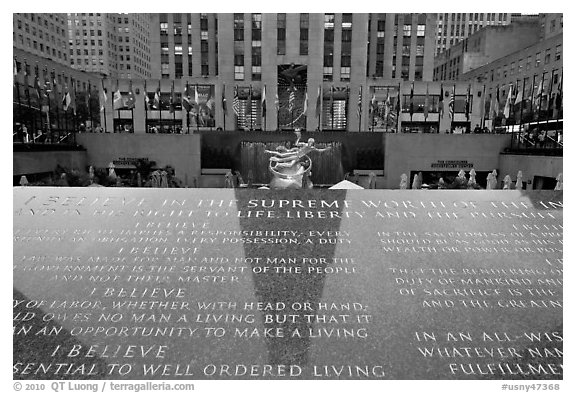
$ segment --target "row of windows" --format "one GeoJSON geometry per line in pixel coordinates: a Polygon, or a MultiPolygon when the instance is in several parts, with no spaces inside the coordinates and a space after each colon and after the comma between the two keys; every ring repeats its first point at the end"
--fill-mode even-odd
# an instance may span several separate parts
{"type": "MultiPolygon", "coordinates": [[[[484,21],[484,13],[468,13],[468,20],[476,20],[484,21]]],[[[466,14],[456,13],[451,13],[451,21],[458,21],[466,19],[466,14]]],[[[496,20],[496,13],[487,13],[486,16],[486,20],[489,21],[491,20],[494,21],[496,20]]],[[[441,21],[443,20],[448,21],[449,17],[447,12],[443,14],[438,14],[438,20],[441,21]]],[[[508,18],[506,13],[498,13],[498,21],[506,21],[508,18]]]]}
{"type": "MultiPolygon", "coordinates": [[[[38,27],[42,27],[48,31],[54,32],[58,35],[65,37],[65,29],[58,26],[53,23],[49,23],[47,19],[39,16],[35,19],[35,14],[31,14],[31,21],[37,23],[38,27]]],[[[17,19],[17,25],[18,29],[22,29],[22,20],[17,19]]],[[[30,26],[29,24],[25,22],[24,25],[26,32],[29,32],[30,26]]],[[[36,27],[32,26],[33,31],[35,31],[36,27]]],[[[54,16],[51,14],[47,14],[51,17],[54,16]]],[[[28,14],[24,14],[26,19],[28,14]]],[[[58,22],[58,18],[56,15],[56,21],[58,22]]],[[[20,14],[16,14],[17,17],[20,14]]]]}
{"type": "Polygon", "coordinates": [[[40,43],[35,40],[31,40],[28,36],[24,41],[24,37],[19,33],[17,42],[22,46],[26,45],[28,48],[32,49],[37,50],[51,57],[60,59],[67,60],[67,54],[61,50],[45,45],[41,41],[40,43]]]}

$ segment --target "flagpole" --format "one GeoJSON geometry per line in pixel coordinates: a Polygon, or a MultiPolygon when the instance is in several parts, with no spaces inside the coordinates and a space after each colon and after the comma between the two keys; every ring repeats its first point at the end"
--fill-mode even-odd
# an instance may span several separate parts
{"type": "Polygon", "coordinates": [[[321,132],[322,130],[321,117],[322,113],[323,99],[323,93],[322,84],[320,84],[318,92],[319,92],[319,98],[317,98],[317,100],[319,99],[320,104],[317,116],[318,116],[318,128],[321,132]]]}
{"type": "MultiPolygon", "coordinates": [[[[104,102],[102,106],[103,106],[104,118],[104,131],[107,132],[107,125],[106,112],[106,108],[105,106],[106,102],[104,102]]],[[[104,81],[102,78],[101,82],[102,90],[104,96],[106,96],[106,94],[104,85],[104,81]]]]}
{"type": "MultiPolygon", "coordinates": [[[[439,115],[438,122],[438,133],[440,133],[441,123],[441,119],[444,113],[443,100],[443,85],[441,82],[441,90],[440,90],[438,114],[439,115]],[[440,108],[440,104],[442,104],[441,106],[440,108]]],[[[485,90],[485,86],[484,84],[484,88],[485,90]]]]}
{"type": "Polygon", "coordinates": [[[334,87],[332,83],[331,88],[331,96],[330,105],[331,123],[331,131],[335,130],[334,129],[334,87]]]}
{"type": "MultiPolygon", "coordinates": [[[[453,85],[453,90],[451,99],[452,103],[452,110],[450,126],[450,131],[452,131],[453,123],[455,115],[455,99],[456,84],[453,85]]],[[[449,101],[449,105],[450,107],[450,103],[449,101]]]]}
{"type": "Polygon", "coordinates": [[[520,122],[519,126],[520,130],[522,129],[523,119],[523,111],[524,103],[525,97],[524,99],[525,86],[526,78],[523,78],[523,84],[522,97],[520,109],[520,122]]]}
{"type": "Polygon", "coordinates": [[[88,89],[87,102],[88,109],[91,127],[92,129],[93,127],[93,120],[91,104],[91,81],[89,81],[88,89]]]}
{"type": "Polygon", "coordinates": [[[540,122],[540,118],[541,106],[543,91],[542,91],[544,87],[543,85],[546,72],[543,72],[542,77],[540,84],[540,86],[543,88],[539,88],[539,93],[538,91],[539,96],[538,100],[538,104],[537,111],[538,109],[537,119],[538,123],[540,122]]]}
{"type": "Polygon", "coordinates": [[[250,105],[249,112],[250,110],[250,131],[253,131],[253,125],[252,106],[252,86],[250,83],[249,88],[249,98],[248,102],[250,105]]]}
{"type": "Polygon", "coordinates": [[[172,80],[172,90],[171,94],[172,106],[173,122],[174,130],[175,132],[175,126],[176,122],[175,117],[175,101],[174,84],[174,80],[172,80]]]}
{"type": "Polygon", "coordinates": [[[158,100],[159,118],[159,131],[161,134],[163,130],[162,123],[162,115],[161,88],[161,83],[159,79],[158,90],[158,100]]]}
{"type": "MultiPolygon", "coordinates": [[[[59,110],[59,104],[58,106],[59,100],[61,103],[60,96],[56,96],[55,102],[56,108],[57,123],[58,125],[59,130],[62,130],[62,126],[61,121],[59,110]]],[[[54,79],[54,86],[55,91],[59,90],[61,89],[56,89],[56,79],[54,79]]]]}
{"type": "MultiPolygon", "coordinates": [[[[48,135],[51,135],[52,131],[51,123],[50,119],[51,105],[50,95],[47,89],[44,90],[46,90],[46,96],[48,103],[47,121],[47,125],[48,135]]],[[[47,135],[46,138],[43,140],[46,141],[47,135]]],[[[46,89],[46,81],[45,84],[44,82],[46,89]]]]}
{"type": "Polygon", "coordinates": [[[550,106],[552,89],[553,81],[553,76],[551,72],[549,83],[549,89],[547,97],[548,97],[547,101],[546,114],[546,128],[548,132],[549,119],[550,117],[550,106]]]}
{"type": "MultiPolygon", "coordinates": [[[[293,112],[294,108],[294,104],[293,103],[290,107],[291,123],[292,128],[294,128],[293,112]]],[[[293,86],[294,95],[295,97],[296,93],[297,90],[295,86],[293,86]]]]}
{"type": "Polygon", "coordinates": [[[74,100],[73,107],[73,113],[72,126],[73,132],[72,132],[74,140],[75,140],[76,136],[77,126],[77,122],[76,101],[76,81],[72,78],[71,78],[74,100]]]}
{"type": "MultiPolygon", "coordinates": [[[[111,92],[111,99],[110,99],[112,111],[112,118],[114,115],[114,94],[115,94],[112,83],[112,80],[110,80],[111,92]]],[[[112,128],[113,126],[113,133],[116,133],[116,129],[114,127],[114,119],[112,119],[113,121],[112,128]]]]}
{"type": "Polygon", "coordinates": [[[401,123],[400,119],[401,107],[401,82],[399,82],[398,87],[397,106],[396,110],[397,114],[396,119],[397,117],[397,122],[396,133],[399,133],[400,130],[399,130],[401,123]]]}
{"type": "MultiPolygon", "coordinates": [[[[390,106],[385,101],[385,106],[389,107],[388,108],[388,114],[387,114],[385,119],[384,120],[385,128],[385,132],[388,133],[388,119],[390,112],[390,106]]],[[[387,86],[387,102],[389,102],[389,86],[387,86]]],[[[374,126],[372,123],[372,131],[374,131],[374,126]]],[[[374,109],[373,110],[375,113],[374,109]]],[[[386,112],[386,109],[385,110],[386,112]]]]}
{"type": "Polygon", "coordinates": [[[359,119],[358,124],[359,132],[361,132],[361,128],[362,112],[362,85],[360,85],[359,98],[358,109],[359,119]]]}
{"type": "Polygon", "coordinates": [[[562,88],[561,84],[563,81],[563,70],[562,68],[562,73],[558,82],[558,85],[555,99],[554,106],[556,106],[557,115],[556,120],[556,136],[558,135],[559,121],[560,115],[560,111],[562,100],[562,88]]]}
{"type": "Polygon", "coordinates": [[[225,96],[225,84],[223,84],[222,97],[222,101],[223,119],[223,129],[225,132],[226,126],[226,116],[227,106],[226,108],[224,104],[226,101],[226,105],[227,104],[225,96]]]}
{"type": "MultiPolygon", "coordinates": [[[[122,129],[120,127],[121,123],[120,106],[119,106],[117,110],[117,114],[119,129],[119,130],[117,131],[122,132],[122,129]]],[[[119,79],[117,79],[117,87],[116,91],[120,93],[121,95],[119,88],[119,79]]]]}
{"type": "Polygon", "coordinates": [[[200,113],[199,101],[198,84],[196,84],[195,96],[196,106],[196,118],[197,132],[199,132],[199,111],[200,113]]]}
{"type": "MultiPolygon", "coordinates": [[[[189,115],[190,111],[188,110],[186,110],[186,118],[187,134],[191,133],[190,132],[190,119],[189,115]]],[[[186,96],[188,100],[188,104],[187,107],[190,108],[189,95],[189,85],[188,80],[186,81],[185,92],[186,96]]]]}
{"type": "Polygon", "coordinates": [[[264,123],[262,129],[264,131],[266,131],[266,127],[267,121],[266,123],[267,115],[266,105],[267,105],[265,94],[266,92],[266,86],[264,83],[263,95],[264,93],[264,108],[262,108],[264,111],[264,123]]]}
{"type": "Polygon", "coordinates": [[[485,125],[485,94],[486,86],[487,85],[483,84],[482,96],[481,115],[481,121],[482,133],[485,125]]]}
{"type": "Polygon", "coordinates": [[[148,125],[148,102],[147,85],[147,81],[145,78],[144,83],[144,90],[143,92],[144,96],[145,116],[145,133],[147,133],[149,132],[148,125]]]}

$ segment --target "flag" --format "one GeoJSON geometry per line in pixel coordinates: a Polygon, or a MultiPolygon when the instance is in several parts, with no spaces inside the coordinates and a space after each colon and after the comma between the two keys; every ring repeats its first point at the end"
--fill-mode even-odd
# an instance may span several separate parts
{"type": "Polygon", "coordinates": [[[540,101],[541,101],[540,99],[542,95],[543,89],[544,88],[543,86],[544,78],[542,77],[540,81],[536,97],[535,96],[537,104],[537,108],[539,111],[540,101]]]}
{"type": "Polygon", "coordinates": [[[43,100],[44,94],[40,85],[38,76],[36,75],[35,77],[34,86],[36,93],[38,101],[39,106],[42,106],[43,104],[43,100]]]}
{"type": "Polygon", "coordinates": [[[262,90],[261,103],[262,117],[266,117],[266,86],[264,85],[262,90]]]}
{"type": "MultiPolygon", "coordinates": [[[[107,101],[107,91],[105,87],[104,86],[104,82],[102,78],[101,83],[101,105],[100,110],[101,112],[105,110],[105,106],[107,101]]],[[[146,96],[147,98],[147,95],[146,96]]]]}
{"type": "Polygon", "coordinates": [[[409,110],[411,121],[413,116],[414,110],[414,101],[413,103],[414,95],[414,82],[412,82],[411,86],[410,99],[409,110]]]}
{"type": "Polygon", "coordinates": [[[308,97],[307,92],[306,90],[305,95],[303,107],[303,111],[302,114],[305,115],[307,115],[308,105],[308,97]]]}
{"type": "Polygon", "coordinates": [[[182,105],[187,112],[190,112],[192,108],[192,106],[189,88],[188,82],[187,81],[182,99],[182,105]]]}
{"type": "Polygon", "coordinates": [[[225,95],[225,85],[223,85],[221,101],[222,101],[222,109],[224,114],[228,113],[227,112],[227,103],[225,95]]]}
{"type": "Polygon", "coordinates": [[[504,116],[507,120],[510,116],[510,108],[512,104],[512,85],[510,85],[508,94],[505,105],[504,110],[504,116]]]}
{"type": "Polygon", "coordinates": [[[546,95],[547,85],[548,81],[544,82],[544,78],[543,76],[541,83],[541,91],[539,91],[538,108],[538,110],[541,110],[542,100],[547,94],[546,95]]]}
{"type": "Polygon", "coordinates": [[[517,92],[516,98],[514,102],[514,105],[516,105],[520,104],[523,100],[523,90],[519,89],[518,90],[518,94],[517,92]]]}
{"type": "Polygon", "coordinates": [[[67,111],[70,106],[72,101],[71,98],[70,94],[68,90],[68,86],[66,84],[65,89],[65,94],[64,94],[62,102],[64,112],[65,111],[67,111]]]}
{"type": "Polygon", "coordinates": [[[426,92],[425,100],[424,105],[424,119],[427,120],[429,111],[429,97],[428,82],[426,86],[427,87],[426,92]]]}
{"type": "Polygon", "coordinates": [[[395,109],[396,113],[396,116],[399,118],[401,107],[400,91],[401,87],[399,82],[398,91],[398,92],[397,96],[395,109]]]}
{"type": "Polygon", "coordinates": [[[441,87],[439,99],[439,116],[440,118],[443,116],[444,112],[444,105],[443,101],[444,97],[443,85],[441,83],[441,87]]]}
{"type": "Polygon", "coordinates": [[[296,89],[294,86],[290,91],[289,98],[288,109],[291,113],[293,111],[295,102],[295,93],[296,89]]]}
{"type": "Polygon", "coordinates": [[[135,106],[135,96],[133,90],[132,81],[130,80],[129,86],[129,90],[128,95],[125,101],[124,106],[128,109],[133,109],[135,106]]]}
{"type": "Polygon", "coordinates": [[[562,93],[563,87],[562,85],[563,73],[560,75],[556,89],[555,106],[558,111],[561,109],[562,105],[562,93]]]}
{"type": "Polygon", "coordinates": [[[171,90],[169,101],[169,113],[173,113],[175,112],[175,108],[176,102],[174,88],[174,81],[172,81],[171,90]]]}
{"type": "Polygon", "coordinates": [[[209,97],[205,104],[210,110],[211,111],[213,110],[214,106],[214,99],[211,97],[209,97]]]}
{"type": "Polygon", "coordinates": [[[72,89],[73,91],[71,95],[71,103],[70,105],[73,111],[73,114],[76,115],[76,82],[75,80],[71,78],[72,89]]]}
{"type": "Polygon", "coordinates": [[[454,110],[455,92],[455,86],[454,84],[453,90],[450,96],[448,104],[449,114],[450,117],[453,121],[454,117],[454,110]]]}
{"type": "Polygon", "coordinates": [[[124,104],[121,93],[119,88],[119,84],[117,82],[117,89],[115,93],[113,95],[113,108],[114,110],[118,110],[123,108],[124,104]]]}
{"type": "Polygon", "coordinates": [[[275,94],[275,99],[274,103],[276,111],[278,112],[279,110],[279,100],[278,93],[275,94]]]}
{"type": "Polygon", "coordinates": [[[54,99],[56,107],[57,109],[58,105],[59,100],[60,101],[58,98],[58,96],[60,92],[60,88],[57,82],[56,76],[54,74],[52,81],[53,79],[52,83],[54,95],[54,99]]]}
{"type": "Polygon", "coordinates": [[[17,64],[15,59],[13,59],[13,68],[14,66],[13,73],[15,79],[18,74],[18,71],[17,64]]]}
{"type": "Polygon", "coordinates": [[[194,100],[197,107],[198,107],[200,102],[198,89],[198,85],[196,83],[195,87],[194,100]]]}
{"type": "Polygon", "coordinates": [[[362,87],[361,85],[359,89],[358,100],[357,117],[360,118],[362,109],[362,87]]]}
{"type": "Polygon", "coordinates": [[[387,97],[384,106],[384,118],[386,122],[387,122],[391,112],[391,103],[388,89],[387,91],[387,97]]]}
{"type": "Polygon", "coordinates": [[[155,92],[153,104],[153,108],[156,109],[160,110],[162,108],[160,107],[161,101],[161,95],[160,86],[160,82],[159,80],[159,84],[155,92]]]}
{"type": "Polygon", "coordinates": [[[319,84],[317,95],[316,108],[316,116],[319,117],[320,117],[321,113],[321,106],[322,96],[321,87],[319,84]]]}
{"type": "Polygon", "coordinates": [[[233,100],[233,110],[237,117],[238,115],[239,117],[239,110],[240,108],[238,94],[238,88],[239,87],[235,86],[233,100]]]}
{"type": "Polygon", "coordinates": [[[87,107],[89,112],[90,111],[90,107],[91,93],[91,82],[89,81],[87,94],[86,95],[86,109],[87,107]]]}
{"type": "Polygon", "coordinates": [[[373,116],[377,105],[375,94],[375,92],[374,90],[370,103],[369,111],[372,116],[373,116]]]}

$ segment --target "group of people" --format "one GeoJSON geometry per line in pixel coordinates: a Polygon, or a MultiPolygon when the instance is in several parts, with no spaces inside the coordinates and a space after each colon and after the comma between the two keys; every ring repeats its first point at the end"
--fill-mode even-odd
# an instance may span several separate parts
{"type": "Polygon", "coordinates": [[[150,126],[149,124],[146,130],[146,133],[150,133],[155,134],[159,133],[166,134],[187,134],[190,132],[185,130],[180,126],[150,126]]]}
{"type": "Polygon", "coordinates": [[[537,127],[532,130],[525,130],[522,135],[520,143],[526,147],[530,147],[545,148],[549,146],[553,146],[557,144],[562,144],[562,133],[559,133],[558,130],[553,131],[539,130],[537,127]]]}

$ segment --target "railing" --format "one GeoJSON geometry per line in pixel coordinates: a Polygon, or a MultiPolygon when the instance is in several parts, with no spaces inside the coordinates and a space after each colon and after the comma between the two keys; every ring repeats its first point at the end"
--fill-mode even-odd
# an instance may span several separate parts
{"type": "Polygon", "coordinates": [[[563,130],[550,130],[548,131],[541,131],[540,133],[518,132],[511,133],[511,142],[510,146],[507,150],[510,152],[525,154],[546,154],[561,155],[563,148],[563,130]]]}
{"type": "Polygon", "coordinates": [[[14,132],[13,133],[13,140],[14,144],[19,144],[30,145],[39,144],[48,145],[52,144],[57,145],[76,145],[76,133],[69,130],[60,130],[54,129],[48,132],[36,130],[35,132],[21,128],[14,132]]]}

